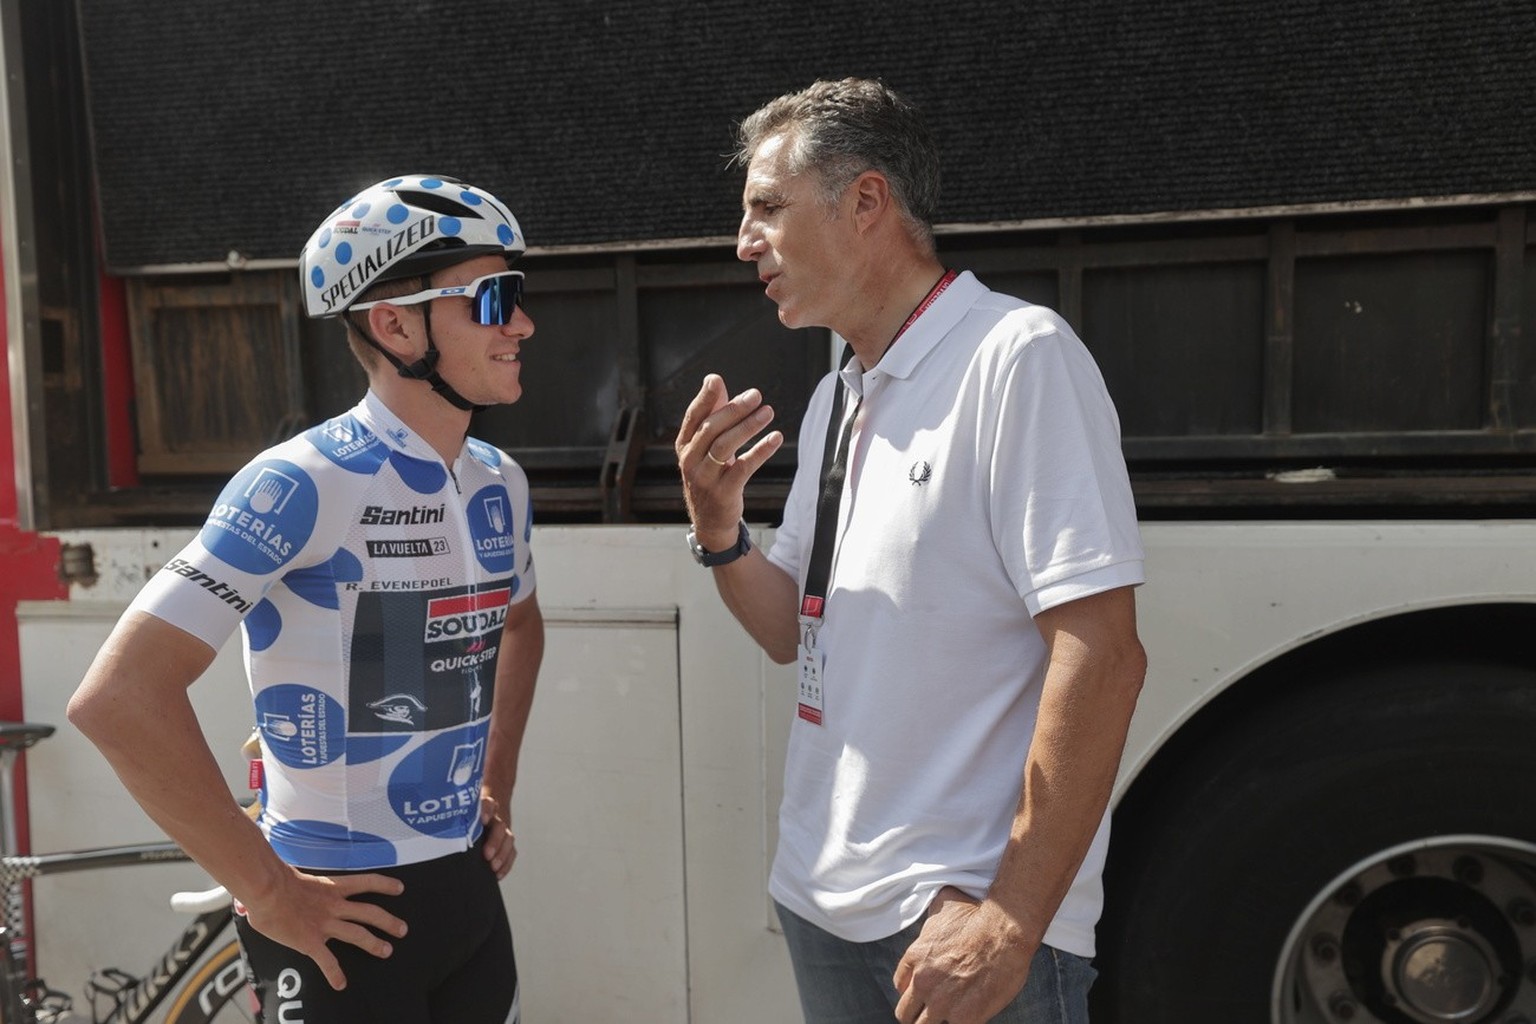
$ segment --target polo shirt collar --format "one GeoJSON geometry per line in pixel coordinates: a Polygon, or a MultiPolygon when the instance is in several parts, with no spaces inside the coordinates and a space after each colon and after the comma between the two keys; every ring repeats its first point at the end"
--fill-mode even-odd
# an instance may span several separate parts
{"type": "Polygon", "coordinates": [[[892,377],[903,379],[910,377],[924,358],[967,314],[978,299],[988,290],[969,270],[958,275],[950,285],[886,352],[875,369],[892,377]]]}

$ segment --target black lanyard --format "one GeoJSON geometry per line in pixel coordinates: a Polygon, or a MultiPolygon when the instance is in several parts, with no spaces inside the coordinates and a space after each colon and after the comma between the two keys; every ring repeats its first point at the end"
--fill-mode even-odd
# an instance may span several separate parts
{"type": "MultiPolygon", "coordinates": [[[[836,429],[844,414],[848,386],[839,379],[834,385],[836,392],[826,433],[811,555],[801,605],[801,614],[818,619],[822,617],[839,517],[841,497],[846,475],[849,443],[862,397],[855,404],[852,414],[848,415],[841,431],[836,429]]],[[[840,365],[846,365],[852,347],[845,347],[840,365]]]]}
{"type": "MultiPolygon", "coordinates": [[[[812,547],[800,612],[802,616],[819,619],[823,616],[833,555],[836,546],[841,498],[846,476],[852,430],[857,419],[862,396],[855,402],[852,412],[844,419],[847,385],[839,379],[834,385],[836,392],[826,433],[812,547]],[[836,429],[842,421],[842,430],[836,429]]],[[[957,276],[957,271],[947,270],[892,338],[892,345],[933,303],[957,276]]],[[[846,365],[851,355],[851,347],[845,347],[839,366],[846,365]]]]}

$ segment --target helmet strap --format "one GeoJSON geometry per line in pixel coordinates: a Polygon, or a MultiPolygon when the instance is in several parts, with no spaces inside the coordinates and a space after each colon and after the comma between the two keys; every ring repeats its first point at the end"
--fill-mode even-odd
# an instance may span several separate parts
{"type": "Polygon", "coordinates": [[[422,357],[410,364],[405,363],[373,338],[371,332],[366,330],[362,332],[365,341],[379,352],[394,366],[400,377],[424,381],[441,397],[457,408],[472,412],[480,411],[487,407],[470,402],[458,393],[435,369],[440,353],[433,340],[430,322],[430,304],[422,304],[427,345],[422,357]]]}

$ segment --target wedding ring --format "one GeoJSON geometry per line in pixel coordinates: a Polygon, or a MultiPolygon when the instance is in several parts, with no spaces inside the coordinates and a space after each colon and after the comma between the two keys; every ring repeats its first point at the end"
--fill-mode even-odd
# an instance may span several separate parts
{"type": "Polygon", "coordinates": [[[730,464],[721,460],[714,455],[712,451],[706,448],[706,458],[718,466],[725,467],[730,464]]]}

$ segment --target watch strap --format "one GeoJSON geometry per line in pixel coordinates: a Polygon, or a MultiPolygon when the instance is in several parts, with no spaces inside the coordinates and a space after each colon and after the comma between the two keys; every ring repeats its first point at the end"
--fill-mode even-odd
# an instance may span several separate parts
{"type": "Polygon", "coordinates": [[[751,548],[748,528],[744,521],[739,523],[738,538],[735,545],[722,551],[712,552],[705,550],[699,543],[693,529],[688,532],[688,544],[695,559],[700,565],[711,568],[731,563],[746,554],[751,548]]]}

